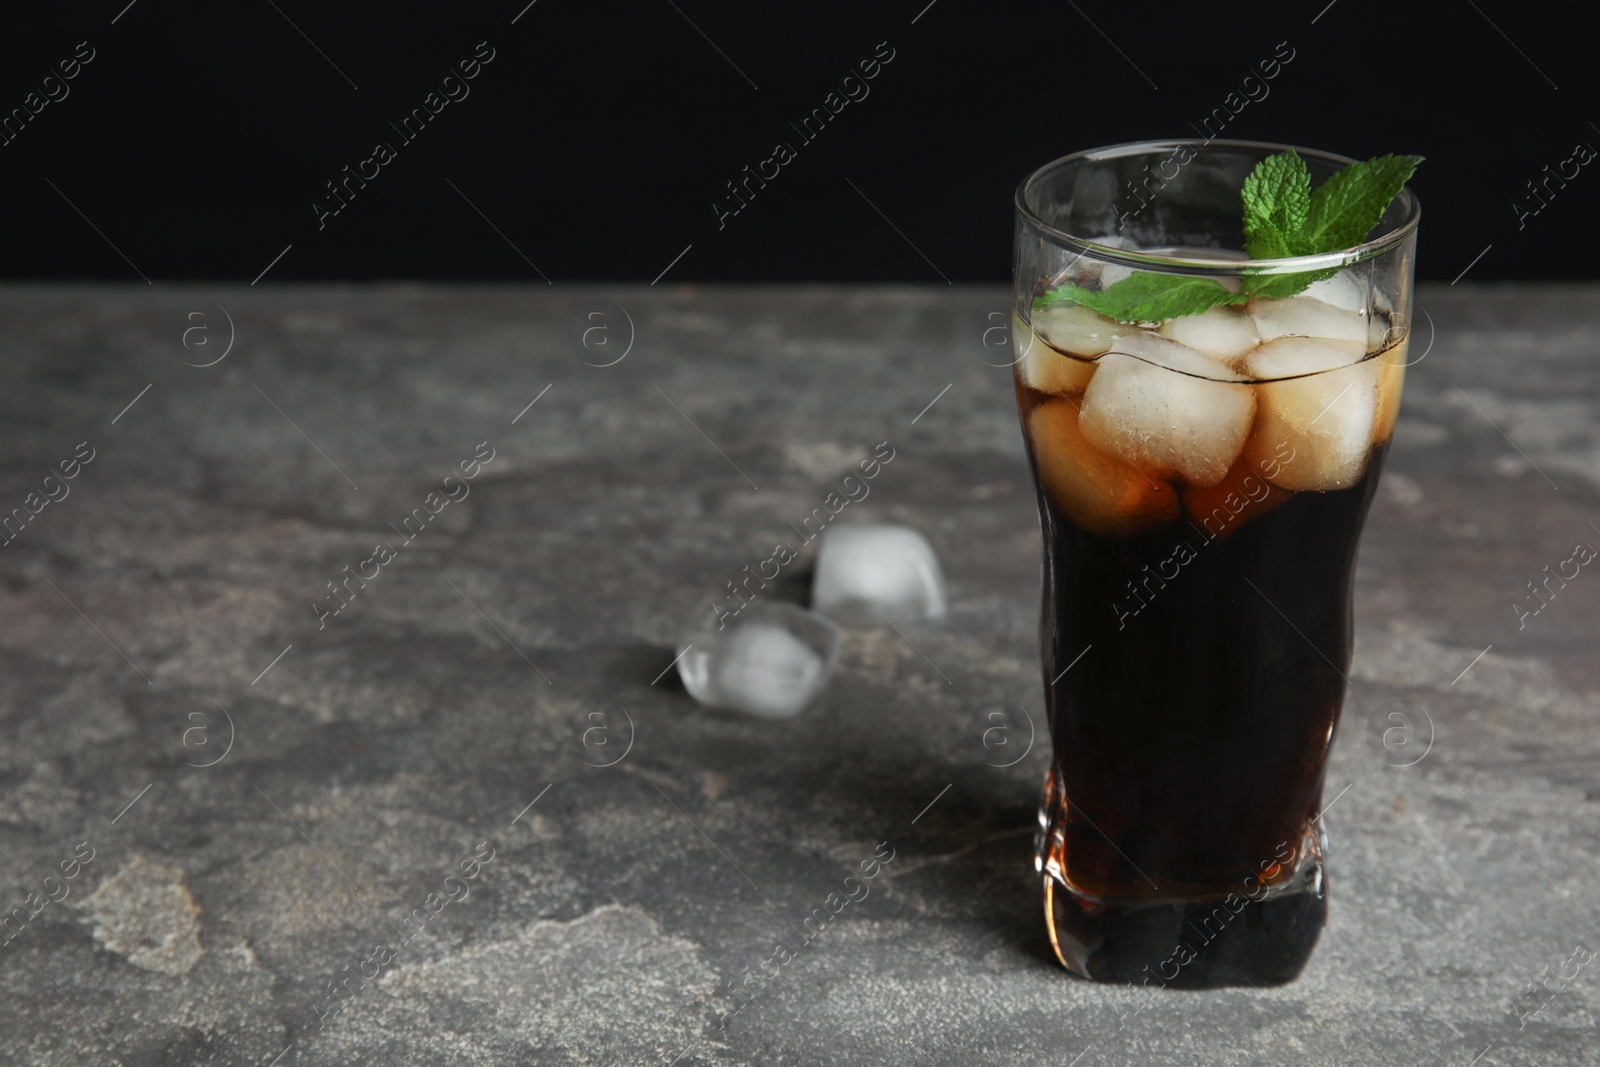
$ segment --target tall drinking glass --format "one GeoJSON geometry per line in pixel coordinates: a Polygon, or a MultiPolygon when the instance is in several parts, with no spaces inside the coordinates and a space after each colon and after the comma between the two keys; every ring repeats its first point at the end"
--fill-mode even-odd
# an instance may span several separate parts
{"type": "MultiPolygon", "coordinates": [[[[1290,982],[1308,960],[1326,916],[1322,802],[1325,766],[1348,681],[1353,636],[1352,589],[1358,539],[1396,422],[1406,358],[1418,202],[1404,189],[1363,244],[1330,254],[1254,262],[1244,256],[1239,188],[1258,162],[1286,147],[1248,142],[1172,141],[1124,145],[1066,156],[1033,173],[1017,190],[1013,336],[1018,406],[1038,491],[1044,546],[1041,646],[1053,754],[1040,811],[1036,854],[1051,945],[1066,968],[1093,979],[1193,987],[1290,982]],[[1049,294],[1064,283],[1102,290],[1138,270],[1286,294],[1160,322],[1121,323],[1049,294]]],[[[1351,160],[1299,149],[1317,185],[1351,160]]]]}

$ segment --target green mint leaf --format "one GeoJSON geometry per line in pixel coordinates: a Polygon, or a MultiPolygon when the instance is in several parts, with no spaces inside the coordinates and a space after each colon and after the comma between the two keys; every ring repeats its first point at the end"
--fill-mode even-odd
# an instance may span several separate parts
{"type": "MultiPolygon", "coordinates": [[[[1422,160],[1420,156],[1388,155],[1348,166],[1311,191],[1309,169],[1293,149],[1263,159],[1245,180],[1241,192],[1246,251],[1251,259],[1273,259],[1340,251],[1362,244],[1422,160]]],[[[1140,271],[1102,290],[1089,290],[1067,283],[1042,293],[1034,301],[1035,310],[1076,303],[1123,322],[1157,322],[1199,313],[1219,304],[1242,304],[1253,298],[1280,299],[1301,293],[1312,283],[1335,275],[1339,267],[1288,274],[1245,274],[1238,294],[1212,279],[1140,271]]]]}
{"type": "Polygon", "coordinates": [[[1340,268],[1335,267],[1314,271],[1300,272],[1289,274],[1268,274],[1248,275],[1243,279],[1241,295],[1246,298],[1279,299],[1300,294],[1313,283],[1336,275],[1340,268]]]}
{"type": "Polygon", "coordinates": [[[1057,287],[1035,298],[1034,309],[1039,310],[1067,303],[1083,305],[1110,318],[1129,323],[1159,321],[1196,314],[1218,304],[1241,303],[1245,297],[1210,279],[1138,271],[1103,290],[1093,291],[1069,283],[1057,287]]]}
{"type": "Polygon", "coordinates": [[[1385,211],[1424,157],[1412,155],[1388,155],[1351,165],[1333,175],[1311,195],[1309,209],[1300,230],[1290,238],[1296,254],[1305,255],[1336,251],[1360,245],[1380,221],[1385,211]]]}
{"type": "Polygon", "coordinates": [[[1064,305],[1070,305],[1076,302],[1073,297],[1073,292],[1083,292],[1079,288],[1069,283],[1065,283],[1036,295],[1032,303],[1032,310],[1036,311],[1049,309],[1064,305]]]}
{"type": "Polygon", "coordinates": [[[1246,250],[1252,259],[1284,258],[1293,255],[1294,242],[1306,221],[1312,200],[1309,169],[1293,148],[1260,161],[1245,180],[1241,192],[1244,211],[1243,228],[1246,239],[1246,250]]]}

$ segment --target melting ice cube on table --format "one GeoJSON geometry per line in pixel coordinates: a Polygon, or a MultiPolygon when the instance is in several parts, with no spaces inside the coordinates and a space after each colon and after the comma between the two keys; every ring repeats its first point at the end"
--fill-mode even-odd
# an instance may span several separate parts
{"type": "Polygon", "coordinates": [[[941,619],[947,613],[943,577],[933,548],[920,532],[898,524],[853,524],[830,527],[823,536],[815,572],[812,599],[814,609],[838,617],[876,621],[885,616],[897,623],[941,619]]]}
{"type": "Polygon", "coordinates": [[[677,668],[687,691],[697,702],[710,707],[741,711],[759,718],[773,720],[793,718],[816,699],[825,687],[837,659],[841,631],[834,623],[812,612],[784,603],[749,605],[735,615],[724,615],[720,624],[714,614],[705,628],[692,635],[681,650],[677,668]]]}

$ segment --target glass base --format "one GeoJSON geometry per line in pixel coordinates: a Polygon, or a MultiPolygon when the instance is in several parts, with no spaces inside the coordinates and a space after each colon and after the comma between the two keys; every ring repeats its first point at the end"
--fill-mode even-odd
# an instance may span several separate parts
{"type": "Polygon", "coordinates": [[[1084,895],[1067,886],[1051,856],[1054,814],[1050,801],[1054,791],[1047,782],[1045,803],[1041,805],[1035,862],[1043,879],[1045,919],[1052,947],[1058,960],[1071,972],[1091,980],[1199,989],[1249,985],[1258,987],[1287,984],[1299,975],[1316,945],[1327,914],[1326,883],[1323,856],[1327,843],[1319,822],[1308,826],[1295,871],[1256,899],[1238,893],[1191,901],[1104,901],[1084,895]]]}

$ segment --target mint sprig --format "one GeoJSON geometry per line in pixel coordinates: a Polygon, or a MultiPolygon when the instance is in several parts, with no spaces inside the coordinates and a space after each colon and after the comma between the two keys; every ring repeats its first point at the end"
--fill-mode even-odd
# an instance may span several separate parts
{"type": "Polygon", "coordinates": [[[1090,290],[1068,283],[1046,292],[1034,301],[1034,310],[1040,310],[1068,303],[1080,304],[1109,317],[1126,322],[1160,321],[1197,313],[1215,305],[1242,302],[1238,295],[1212,279],[1160,274],[1151,272],[1137,272],[1101,291],[1090,290]]]}
{"type": "Polygon", "coordinates": [[[1294,247],[1308,216],[1311,199],[1310,176],[1303,159],[1291,149],[1260,162],[1246,178],[1241,190],[1247,251],[1252,258],[1282,258],[1295,255],[1294,247]]]}
{"type": "Polygon", "coordinates": [[[1362,243],[1370,231],[1377,226],[1389,205],[1412,175],[1423,157],[1410,155],[1387,155],[1346,167],[1333,175],[1313,193],[1294,255],[1306,255],[1338,250],[1362,243]]]}
{"type": "MultiPolygon", "coordinates": [[[[1409,155],[1387,155],[1347,166],[1312,191],[1307,165],[1293,148],[1262,160],[1245,179],[1241,192],[1246,252],[1251,259],[1275,259],[1335,252],[1363,243],[1424,157],[1409,155]]],[[[1316,281],[1333,276],[1338,268],[1288,274],[1246,274],[1237,293],[1212,279],[1139,271],[1103,290],[1090,290],[1067,282],[1040,295],[1033,301],[1036,310],[1073,302],[1122,322],[1152,322],[1196,314],[1218,305],[1240,305],[1255,297],[1278,299],[1297,294],[1316,281]]]]}

